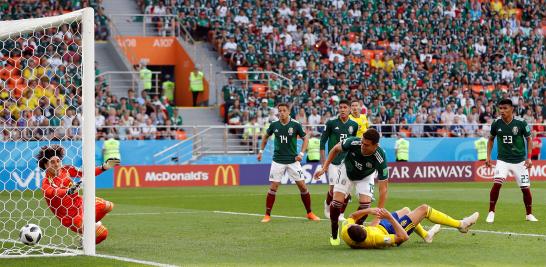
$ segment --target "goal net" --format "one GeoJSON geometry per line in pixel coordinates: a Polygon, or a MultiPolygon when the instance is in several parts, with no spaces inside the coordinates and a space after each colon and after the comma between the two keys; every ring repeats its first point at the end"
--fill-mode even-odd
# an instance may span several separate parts
{"type": "Polygon", "coordinates": [[[1,124],[0,167],[0,257],[49,256],[84,254],[93,255],[95,251],[95,216],[94,212],[95,192],[94,169],[94,130],[94,9],[86,8],[81,10],[53,17],[0,22],[0,120],[1,124]],[[83,170],[81,189],[70,195],[74,201],[62,201],[58,208],[51,205],[62,193],[71,184],[52,185],[49,196],[43,188],[44,180],[52,180],[40,166],[36,157],[42,146],[61,145],[65,151],[62,165],[70,165],[83,170]],[[20,229],[28,224],[38,225],[42,232],[41,240],[34,245],[26,245],[21,242],[20,229]],[[58,218],[65,214],[74,214],[75,210],[78,215],[73,216],[72,228],[81,229],[79,233],[72,231],[58,218]],[[82,199],[81,204],[77,199],[77,194],[82,199]],[[76,220],[81,216],[81,223],[76,220]]]}

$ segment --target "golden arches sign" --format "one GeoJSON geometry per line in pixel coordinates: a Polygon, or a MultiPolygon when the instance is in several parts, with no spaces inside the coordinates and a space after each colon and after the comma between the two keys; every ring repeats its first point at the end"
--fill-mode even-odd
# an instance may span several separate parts
{"type": "Polygon", "coordinates": [[[125,186],[130,188],[131,184],[131,180],[134,179],[135,185],[135,187],[140,187],[140,178],[137,169],[134,167],[120,167],[118,174],[116,178],[116,187],[121,187],[121,182],[124,178],[125,180],[125,186]]]}

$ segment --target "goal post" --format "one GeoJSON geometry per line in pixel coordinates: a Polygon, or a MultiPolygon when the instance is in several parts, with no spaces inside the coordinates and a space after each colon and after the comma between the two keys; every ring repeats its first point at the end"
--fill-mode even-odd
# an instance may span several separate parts
{"type": "Polygon", "coordinates": [[[56,256],[82,254],[95,255],[95,94],[94,9],[85,8],[58,16],[11,21],[0,21],[0,114],[1,139],[0,156],[0,257],[56,256]],[[77,167],[83,171],[82,188],[79,193],[83,200],[83,213],[77,227],[81,233],[77,233],[60,220],[48,205],[42,187],[45,173],[39,166],[36,156],[42,146],[49,146],[59,143],[66,151],[62,164],[77,167]],[[20,241],[19,230],[27,224],[36,224],[42,229],[42,240],[33,246],[24,245],[20,241]]]}

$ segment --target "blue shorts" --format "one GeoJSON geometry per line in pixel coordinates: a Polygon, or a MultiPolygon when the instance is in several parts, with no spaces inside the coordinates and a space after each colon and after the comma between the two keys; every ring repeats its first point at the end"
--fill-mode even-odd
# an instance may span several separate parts
{"type": "MultiPolygon", "coordinates": [[[[407,233],[409,235],[412,233],[415,227],[411,219],[406,215],[404,215],[401,219],[396,212],[392,212],[394,213],[391,213],[395,220],[397,220],[407,233]]],[[[393,226],[388,220],[384,219],[382,219],[379,224],[385,228],[389,234],[395,234],[395,230],[393,226]]]]}

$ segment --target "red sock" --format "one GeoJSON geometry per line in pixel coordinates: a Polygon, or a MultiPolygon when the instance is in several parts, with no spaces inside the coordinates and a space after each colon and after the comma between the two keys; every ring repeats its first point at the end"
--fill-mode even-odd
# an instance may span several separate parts
{"type": "Polygon", "coordinates": [[[502,183],[499,183],[495,182],[492,187],[490,193],[490,204],[489,211],[495,211],[495,207],[499,196],[500,190],[502,186],[502,183]]]}
{"type": "Polygon", "coordinates": [[[525,188],[521,188],[521,190],[523,194],[523,199],[525,206],[527,215],[532,214],[532,197],[531,192],[529,187],[523,187],[525,188]]]}
{"type": "Polygon", "coordinates": [[[266,215],[270,215],[274,204],[276,195],[276,191],[270,189],[267,194],[266,203],[266,215]]]}
{"type": "Polygon", "coordinates": [[[348,195],[345,199],[343,205],[341,209],[341,213],[344,213],[348,205],[350,198],[351,200],[351,195],[348,195]]]}
{"type": "MultiPolygon", "coordinates": [[[[357,210],[359,210],[366,209],[370,207],[370,202],[360,202],[359,206],[357,210]]],[[[356,221],[356,223],[362,225],[368,216],[366,215],[363,216],[363,217],[356,221]]]]}
{"type": "Polygon", "coordinates": [[[327,193],[326,204],[327,205],[329,206],[333,198],[333,190],[329,190],[327,193]]]}
{"type": "Polygon", "coordinates": [[[343,203],[333,200],[330,205],[330,214],[331,228],[332,238],[337,239],[338,235],[339,221],[339,217],[343,203]]]}
{"type": "Polygon", "coordinates": [[[96,244],[98,244],[105,240],[107,238],[108,232],[107,228],[105,226],[101,225],[100,226],[96,228],[96,244]]]}
{"type": "Polygon", "coordinates": [[[307,191],[303,192],[300,192],[301,198],[307,212],[308,213],[312,212],[311,211],[311,202],[310,193],[307,191]]]}

